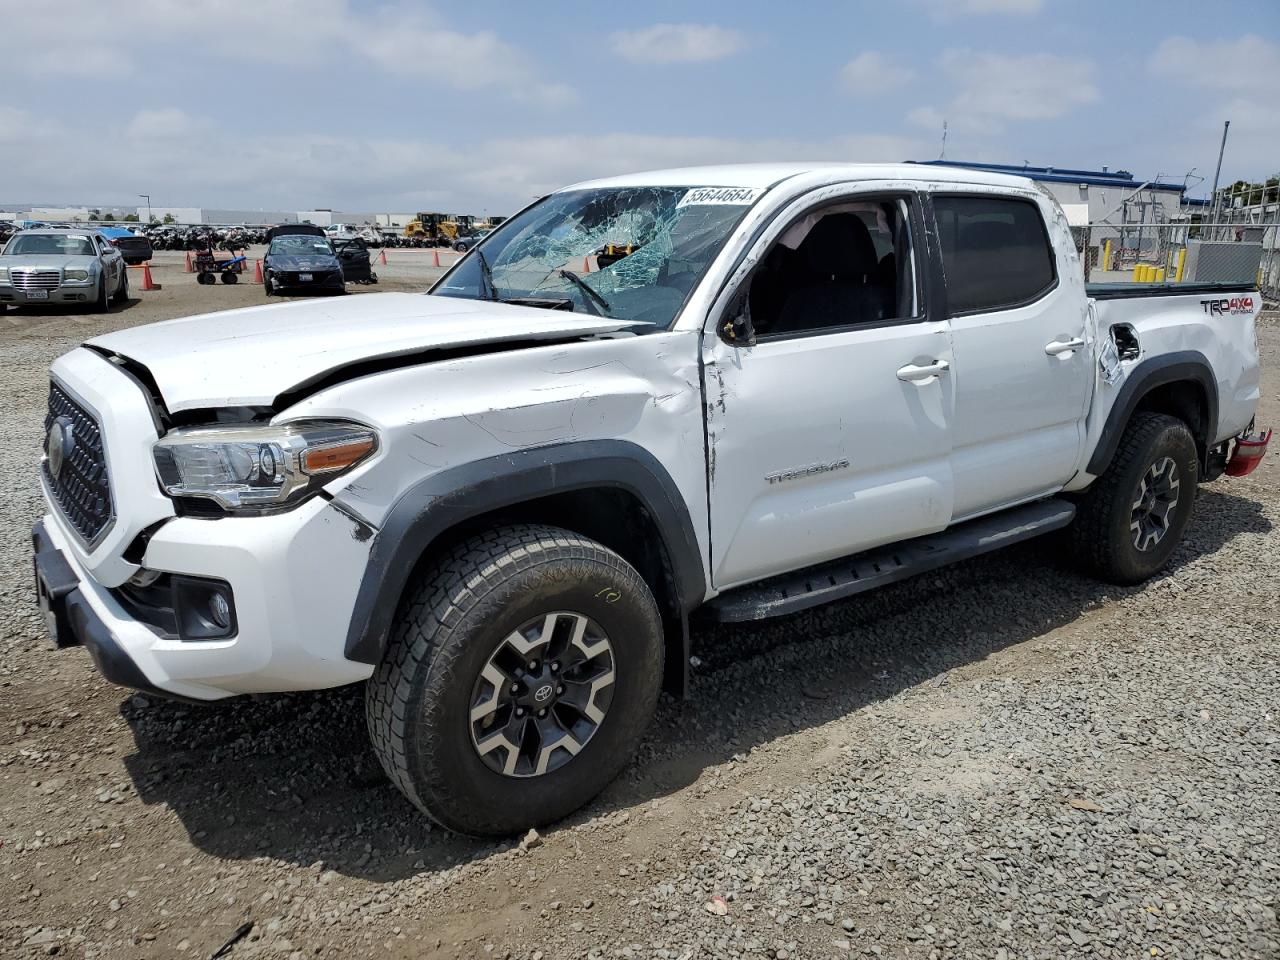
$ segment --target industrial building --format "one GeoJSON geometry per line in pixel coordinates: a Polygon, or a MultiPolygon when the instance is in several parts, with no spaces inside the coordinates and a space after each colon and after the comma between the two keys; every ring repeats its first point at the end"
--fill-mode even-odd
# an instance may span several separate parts
{"type": "Polygon", "coordinates": [[[1185,218],[1191,207],[1199,208],[1203,201],[1188,200],[1186,183],[1155,179],[1141,180],[1126,170],[1111,171],[1106,167],[1094,170],[938,160],[920,162],[927,165],[967,168],[1027,177],[1044,185],[1059,202],[1073,227],[1104,223],[1169,223],[1185,218]]]}

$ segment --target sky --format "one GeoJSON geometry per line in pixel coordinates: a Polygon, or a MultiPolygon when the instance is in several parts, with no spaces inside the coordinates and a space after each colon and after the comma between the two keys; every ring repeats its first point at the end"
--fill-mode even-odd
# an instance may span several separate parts
{"type": "Polygon", "coordinates": [[[946,159],[1129,170],[1142,179],[1188,180],[1194,195],[1208,193],[1224,119],[1232,121],[1222,180],[1258,179],[1280,171],[1280,0],[1110,0],[752,0],[608,3],[563,0],[451,3],[398,0],[56,0],[0,0],[0,203],[133,204],[146,192],[154,205],[244,209],[510,213],[542,194],[579,180],[659,167],[760,160],[894,161],[938,158],[947,123],[946,159]]]}

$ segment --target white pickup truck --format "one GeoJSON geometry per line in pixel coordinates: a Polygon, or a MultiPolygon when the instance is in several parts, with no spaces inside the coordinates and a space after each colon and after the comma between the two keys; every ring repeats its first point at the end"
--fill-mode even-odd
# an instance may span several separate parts
{"type": "Polygon", "coordinates": [[[1254,289],[1181,285],[1086,289],[1068,223],[1054,201],[1026,179],[906,165],[752,165],[666,171],[580,184],[543,198],[500,226],[424,295],[393,294],[265,306],[132,328],[96,338],[54,362],[41,476],[49,511],[33,532],[39,598],[58,646],[84,645],[108,680],[193,701],[366,682],[368,730],[387,773],[413,803],[448,828],[475,834],[506,833],[562,817],[594,797],[628,761],[664,687],[680,695],[686,686],[691,616],[733,621],[789,614],[1059,528],[1085,567],[1111,582],[1135,584],[1157,572],[1179,544],[1200,482],[1249,471],[1267,447],[1252,425],[1259,392],[1254,289]]]}

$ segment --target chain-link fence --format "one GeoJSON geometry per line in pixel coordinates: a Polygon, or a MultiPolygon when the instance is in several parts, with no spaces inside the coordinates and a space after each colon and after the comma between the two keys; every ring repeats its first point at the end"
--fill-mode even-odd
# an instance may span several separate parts
{"type": "Polygon", "coordinates": [[[1221,282],[1257,285],[1268,299],[1280,300],[1280,209],[1266,221],[1246,222],[1135,224],[1099,223],[1073,229],[1088,283],[1180,283],[1221,282]]]}

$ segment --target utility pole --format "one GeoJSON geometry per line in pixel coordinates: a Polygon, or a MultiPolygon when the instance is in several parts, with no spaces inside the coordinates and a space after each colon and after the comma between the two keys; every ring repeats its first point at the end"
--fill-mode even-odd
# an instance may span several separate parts
{"type": "Polygon", "coordinates": [[[1218,203],[1218,191],[1221,168],[1223,159],[1230,121],[1224,121],[1224,126],[1217,165],[1213,182],[1211,210],[1210,213],[1210,223],[1216,223],[1218,203]]]}
{"type": "Polygon", "coordinates": [[[948,124],[946,119],[944,119],[942,127],[941,148],[939,159],[941,160],[945,160],[945,155],[948,130],[948,124]]]}

